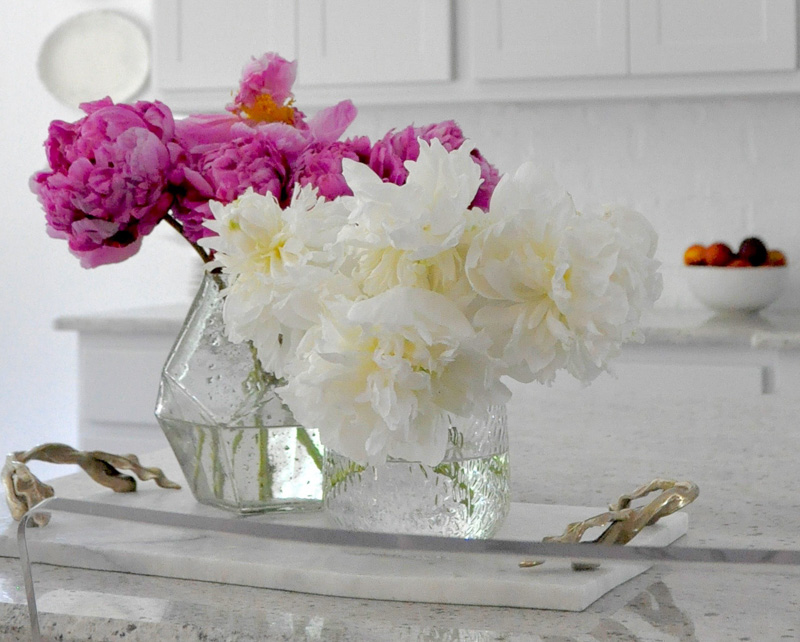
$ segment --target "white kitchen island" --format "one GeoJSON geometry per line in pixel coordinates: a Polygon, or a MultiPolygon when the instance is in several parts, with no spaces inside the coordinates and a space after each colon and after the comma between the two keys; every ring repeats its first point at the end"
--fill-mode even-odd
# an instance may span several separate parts
{"type": "MultiPolygon", "coordinates": [[[[574,641],[603,640],[800,640],[800,568],[713,564],[658,565],[608,593],[581,612],[414,603],[346,598],[72,568],[66,558],[61,566],[38,566],[35,574],[44,635],[63,640],[454,640],[574,641]]],[[[800,550],[800,429],[800,395],[760,393],[708,396],[701,390],[677,395],[658,389],[605,398],[594,392],[536,388],[509,408],[513,500],[526,503],[604,506],[610,500],[657,476],[694,481],[700,486],[700,497],[686,509],[690,519],[688,534],[673,546],[800,550]]],[[[27,639],[27,615],[19,561],[10,557],[0,560],[0,640],[27,639]]],[[[68,497],[70,484],[55,481],[56,495],[68,497]]],[[[142,486],[142,492],[171,492],[142,486]]],[[[548,565],[527,570],[547,573],[548,565]]]]}

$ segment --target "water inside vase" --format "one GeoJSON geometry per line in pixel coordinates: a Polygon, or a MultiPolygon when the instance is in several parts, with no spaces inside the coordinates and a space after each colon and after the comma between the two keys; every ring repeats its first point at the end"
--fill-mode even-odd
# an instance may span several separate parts
{"type": "Polygon", "coordinates": [[[160,423],[176,455],[192,492],[199,501],[242,513],[320,508],[321,502],[321,448],[317,431],[307,430],[299,426],[280,426],[274,427],[242,426],[230,427],[209,425],[161,416],[160,423]]]}
{"type": "Polygon", "coordinates": [[[324,478],[324,503],[329,520],[337,527],[355,530],[444,536],[466,538],[490,538],[498,531],[510,509],[510,475],[505,408],[498,406],[489,409],[485,416],[468,419],[459,418],[452,429],[446,458],[436,467],[392,458],[379,466],[361,465],[331,450],[325,451],[324,478]]]}

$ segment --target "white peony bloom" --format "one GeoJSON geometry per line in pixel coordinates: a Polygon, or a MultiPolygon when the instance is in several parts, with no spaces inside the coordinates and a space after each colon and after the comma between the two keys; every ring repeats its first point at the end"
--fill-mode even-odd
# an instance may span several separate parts
{"type": "Polygon", "coordinates": [[[487,300],[474,315],[474,324],[492,336],[491,354],[505,363],[506,373],[521,381],[552,382],[557,371],[564,368],[586,383],[603,371],[624,341],[636,339],[636,327],[642,312],[651,306],[660,293],[661,283],[653,256],[657,237],[642,215],[628,210],[613,210],[604,217],[577,213],[570,196],[547,175],[526,163],[512,176],[505,176],[494,192],[490,212],[498,221],[475,237],[467,255],[466,272],[474,289],[487,300]]]}
{"type": "Polygon", "coordinates": [[[375,295],[397,286],[421,287],[443,292],[452,288],[465,292],[470,289],[463,273],[463,258],[457,249],[470,220],[467,212],[481,181],[479,168],[470,155],[472,147],[466,144],[450,153],[435,138],[430,144],[421,139],[418,160],[405,162],[410,173],[403,187],[385,183],[366,166],[347,159],[343,160],[343,173],[355,196],[344,200],[350,211],[348,223],[341,231],[338,240],[349,247],[354,266],[352,274],[367,295],[375,295]]]}
{"type": "Polygon", "coordinates": [[[327,318],[306,334],[298,350],[298,357],[287,370],[289,383],[280,391],[299,421],[308,428],[318,429],[325,445],[356,461],[378,463],[390,456],[436,465],[444,456],[450,424],[449,415],[482,410],[491,402],[505,401],[503,388],[488,373],[491,363],[484,355],[484,348],[469,322],[451,302],[441,295],[417,288],[398,287],[379,295],[353,304],[346,315],[327,318]]]}
{"type": "Polygon", "coordinates": [[[353,282],[331,269],[340,258],[333,243],[348,213],[340,201],[326,201],[317,197],[312,187],[295,190],[291,203],[283,210],[273,195],[260,195],[250,190],[228,205],[211,203],[215,219],[205,223],[218,236],[203,238],[202,244],[216,252],[212,267],[220,267],[229,277],[229,285],[226,289],[223,316],[227,336],[232,342],[252,341],[265,368],[281,378],[306,330],[316,323],[325,306],[332,301],[359,297],[359,291],[353,282]]]}

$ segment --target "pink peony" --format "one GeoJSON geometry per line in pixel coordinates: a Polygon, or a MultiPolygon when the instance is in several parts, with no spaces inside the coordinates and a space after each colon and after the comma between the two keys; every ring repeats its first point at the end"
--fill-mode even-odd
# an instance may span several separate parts
{"type": "MultiPolygon", "coordinates": [[[[370,155],[369,166],[385,181],[400,185],[404,184],[409,173],[403,164],[408,160],[415,161],[419,154],[419,137],[428,142],[437,138],[449,152],[460,147],[465,139],[461,130],[454,121],[443,121],[443,122],[421,127],[410,126],[398,132],[391,131],[374,144],[370,155]]],[[[475,149],[471,154],[474,160],[481,168],[482,183],[471,205],[486,210],[499,179],[499,172],[475,149]]]]}
{"type": "Polygon", "coordinates": [[[298,159],[294,170],[293,181],[303,186],[310,184],[317,188],[319,195],[331,200],[343,195],[353,195],[342,174],[342,158],[348,158],[363,163],[368,162],[370,151],[370,141],[365,136],[346,141],[327,143],[318,142],[307,147],[298,159]]]}
{"type": "MultiPolygon", "coordinates": [[[[296,73],[296,63],[288,61],[273,53],[269,53],[258,59],[254,59],[244,68],[239,90],[233,103],[227,107],[229,114],[193,115],[176,123],[176,136],[182,150],[172,182],[176,200],[174,216],[182,224],[184,235],[192,242],[210,233],[201,223],[212,215],[207,201],[214,199],[228,204],[250,187],[260,194],[272,193],[283,203],[290,197],[290,170],[295,167],[304,149],[315,149],[305,155],[303,175],[322,175],[322,157],[312,168],[310,159],[327,145],[338,140],[356,116],[356,107],[348,100],[322,110],[307,121],[302,113],[294,109],[291,89],[296,73]]],[[[336,190],[333,179],[324,181],[330,194],[336,190]]]]}
{"type": "MultiPolygon", "coordinates": [[[[233,103],[227,106],[227,110],[252,126],[262,123],[281,123],[309,133],[310,138],[316,141],[332,142],[340,137],[356,116],[356,109],[350,100],[343,101],[334,106],[324,109],[307,121],[304,114],[295,108],[292,87],[295,80],[297,64],[295,61],[290,62],[274,53],[268,53],[258,59],[253,58],[243,70],[240,86],[233,103]]],[[[204,126],[211,124],[216,128],[218,135],[221,122],[218,120],[212,123],[205,121],[204,126]]]]}
{"type": "Polygon", "coordinates": [[[351,101],[345,100],[333,106],[321,110],[306,123],[306,130],[310,139],[319,142],[334,142],[341,137],[357,115],[357,110],[351,101]]]}
{"type": "Polygon", "coordinates": [[[234,99],[233,104],[227,106],[227,110],[237,115],[244,115],[249,119],[262,122],[281,122],[296,126],[305,119],[303,114],[292,107],[294,96],[291,89],[296,77],[297,61],[290,62],[275,53],[268,53],[259,58],[254,58],[243,69],[239,90],[234,99]]]}
{"type": "MultiPolygon", "coordinates": [[[[292,172],[303,150],[315,148],[305,156],[304,172],[331,194],[338,190],[336,172],[341,173],[341,158],[337,169],[333,149],[322,153],[322,149],[338,140],[356,116],[356,109],[349,100],[322,110],[309,120],[292,106],[296,64],[269,53],[245,66],[239,91],[227,114],[194,115],[174,123],[170,109],[158,102],[115,105],[108,99],[81,105],[87,115],[76,123],[52,122],[45,148],[51,170],[33,175],[30,186],[45,208],[49,235],[69,240],[70,250],[81,258],[82,265],[90,267],[123,260],[137,252],[142,240],[171,209],[185,237],[193,244],[209,232],[201,223],[211,216],[209,200],[229,203],[250,187],[262,194],[270,192],[286,203],[291,191],[292,172]]],[[[368,152],[368,140],[362,147],[368,152]]]]}
{"type": "Polygon", "coordinates": [[[158,102],[138,102],[134,105],[114,105],[109,98],[81,105],[87,116],[73,124],[55,120],[51,125],[45,147],[51,170],[35,173],[29,185],[45,209],[48,235],[68,240],[70,251],[80,258],[82,266],[88,268],[124,260],[138,251],[141,241],[167,213],[172,203],[172,196],[167,189],[169,177],[174,169],[171,159],[176,155],[173,117],[168,107],[158,102]]]}
{"type": "Polygon", "coordinates": [[[176,196],[176,204],[173,210],[174,217],[182,224],[184,235],[193,243],[210,232],[201,224],[212,216],[208,201],[215,200],[228,204],[251,187],[259,194],[273,193],[282,203],[288,201],[291,192],[290,179],[290,167],[307,143],[305,137],[295,130],[276,124],[243,130],[241,137],[216,145],[208,145],[196,148],[180,165],[180,180],[173,189],[176,196]]]}

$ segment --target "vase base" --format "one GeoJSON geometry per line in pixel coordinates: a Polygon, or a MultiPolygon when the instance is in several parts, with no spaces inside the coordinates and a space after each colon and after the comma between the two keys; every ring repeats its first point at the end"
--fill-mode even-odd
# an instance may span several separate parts
{"type": "Polygon", "coordinates": [[[414,462],[391,460],[377,468],[360,466],[332,451],[327,451],[325,458],[325,481],[324,498],[328,522],[336,527],[349,530],[481,539],[492,538],[501,527],[510,509],[508,452],[488,456],[449,461],[433,467],[414,462]]]}
{"type": "Polygon", "coordinates": [[[244,504],[231,504],[206,498],[197,498],[197,502],[210,506],[241,515],[253,515],[267,513],[292,512],[308,512],[319,511],[323,508],[323,503],[320,499],[308,500],[279,500],[264,502],[266,503],[255,502],[244,504]]]}
{"type": "Polygon", "coordinates": [[[307,431],[300,426],[250,427],[235,427],[206,425],[160,416],[159,421],[181,467],[188,486],[198,502],[243,515],[269,512],[312,511],[322,509],[322,488],[321,455],[311,456],[321,448],[317,431],[307,431]]]}

